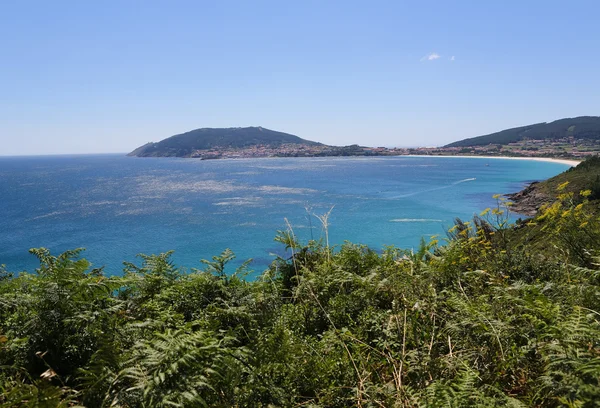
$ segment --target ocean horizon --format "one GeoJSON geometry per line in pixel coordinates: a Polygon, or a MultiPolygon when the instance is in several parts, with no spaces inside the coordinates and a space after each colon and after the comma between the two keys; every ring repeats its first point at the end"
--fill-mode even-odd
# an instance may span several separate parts
{"type": "Polygon", "coordinates": [[[363,244],[378,250],[390,245],[408,249],[418,247],[421,237],[444,236],[456,217],[466,220],[495,204],[492,195],[516,192],[532,181],[547,179],[569,168],[567,164],[524,160],[398,156],[390,157],[260,158],[254,159],[208,160],[165,158],[132,158],[114,154],[0,157],[0,262],[10,272],[33,271],[38,261],[27,251],[34,247],[48,247],[54,254],[80,247],[87,248],[82,256],[110,275],[122,275],[122,261],[135,262],[137,253],[153,254],[174,250],[173,262],[187,268],[203,268],[200,259],[209,259],[229,247],[237,256],[234,266],[252,257],[253,276],[260,274],[277,255],[285,255],[283,246],[273,241],[278,231],[286,229],[288,221],[301,241],[323,238],[323,230],[316,216],[331,211],[329,231],[330,244],[339,245],[346,241],[363,244]]]}

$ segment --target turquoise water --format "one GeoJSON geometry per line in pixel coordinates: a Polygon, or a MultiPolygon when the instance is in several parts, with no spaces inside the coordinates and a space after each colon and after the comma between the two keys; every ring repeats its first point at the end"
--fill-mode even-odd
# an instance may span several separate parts
{"type": "Polygon", "coordinates": [[[104,265],[108,274],[121,274],[123,261],[134,261],[137,253],[158,253],[173,249],[175,263],[189,267],[200,267],[199,259],[208,259],[228,247],[236,253],[238,262],[252,257],[255,273],[261,272],[283,248],[273,241],[277,230],[285,229],[285,217],[301,239],[319,238],[323,235],[318,220],[308,212],[323,214],[332,207],[329,230],[331,243],[340,244],[345,240],[367,244],[378,250],[388,244],[408,248],[418,245],[421,236],[443,235],[456,216],[466,219],[495,203],[491,195],[518,191],[527,182],[548,178],[567,169],[566,165],[542,162],[475,158],[384,157],[380,158],[304,158],[217,160],[130,158],[114,155],[82,156],[10,157],[0,159],[0,264],[6,264],[8,271],[32,270],[37,264],[35,258],[27,253],[28,248],[46,246],[55,253],[78,247],[86,247],[85,257],[97,267],[104,265]]]}

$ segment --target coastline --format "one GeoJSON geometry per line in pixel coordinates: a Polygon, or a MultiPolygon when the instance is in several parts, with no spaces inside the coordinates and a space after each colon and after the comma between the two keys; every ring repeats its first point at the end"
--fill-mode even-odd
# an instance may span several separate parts
{"type": "Polygon", "coordinates": [[[581,163],[584,160],[564,159],[553,158],[543,157],[526,157],[504,156],[489,156],[467,155],[405,155],[411,157],[433,157],[456,158],[469,158],[492,159],[522,160],[538,161],[545,162],[550,162],[562,164],[574,167],[581,163]]]}

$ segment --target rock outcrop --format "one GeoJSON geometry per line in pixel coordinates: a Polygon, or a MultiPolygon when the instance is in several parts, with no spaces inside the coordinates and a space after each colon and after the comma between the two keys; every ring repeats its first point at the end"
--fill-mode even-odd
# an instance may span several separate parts
{"type": "Polygon", "coordinates": [[[553,197],[542,191],[541,186],[539,182],[533,182],[524,189],[516,193],[505,195],[513,204],[511,207],[511,211],[520,214],[528,216],[534,216],[542,205],[549,203],[553,201],[553,197]]]}

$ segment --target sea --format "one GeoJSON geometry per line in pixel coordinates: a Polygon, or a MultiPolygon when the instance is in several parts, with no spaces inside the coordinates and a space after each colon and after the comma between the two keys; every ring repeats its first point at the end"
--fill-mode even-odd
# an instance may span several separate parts
{"type": "Polygon", "coordinates": [[[546,179],[568,169],[568,165],[550,162],[477,158],[435,157],[405,157],[267,158],[211,160],[167,158],[134,158],[121,155],[80,155],[72,156],[0,157],[0,262],[10,272],[34,271],[39,262],[27,250],[37,247],[48,247],[54,254],[80,247],[86,249],[82,256],[109,275],[122,275],[124,261],[140,263],[137,253],[156,254],[173,250],[173,263],[188,270],[204,267],[200,259],[210,259],[229,247],[236,255],[229,271],[251,258],[249,278],[259,276],[277,256],[286,256],[285,247],[274,240],[278,232],[290,227],[301,242],[324,239],[323,216],[328,213],[327,226],[330,245],[338,246],[348,241],[367,245],[378,251],[390,245],[408,249],[417,248],[422,236],[427,240],[436,235],[442,242],[456,217],[466,220],[497,203],[493,195],[516,192],[532,181],[546,179]]]}

